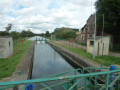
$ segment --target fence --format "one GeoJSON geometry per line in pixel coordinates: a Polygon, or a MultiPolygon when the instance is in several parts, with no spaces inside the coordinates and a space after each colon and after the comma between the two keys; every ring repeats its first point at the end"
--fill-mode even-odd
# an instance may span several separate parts
{"type": "MultiPolygon", "coordinates": [[[[119,68],[115,70],[109,71],[110,68],[98,67],[87,67],[83,69],[78,68],[80,69],[76,69],[74,70],[68,71],[61,73],[49,76],[38,79],[28,80],[17,81],[5,82],[0,82],[0,90],[4,90],[9,88],[18,87],[22,86],[21,90],[23,90],[28,87],[32,89],[30,90],[34,90],[31,88],[37,88],[35,87],[36,83],[40,85],[40,90],[44,90],[46,89],[51,90],[57,88],[59,89],[61,87],[65,89],[66,90],[72,90],[74,89],[79,90],[77,89],[81,90],[85,89],[84,90],[90,89],[91,90],[107,90],[111,88],[112,89],[119,90],[120,82],[119,84],[120,76],[120,70],[119,68]],[[54,80],[55,83],[51,85],[45,83],[48,82],[52,82],[52,84],[54,80]],[[90,73],[85,73],[85,70],[88,70],[89,72],[90,73]],[[72,73],[72,75],[65,75],[69,73],[72,73]],[[80,82],[84,83],[82,84],[84,85],[80,85],[80,82]],[[79,72],[82,74],[77,74],[77,72],[79,72]],[[99,72],[101,71],[103,70],[103,72],[99,72]],[[100,81],[101,79],[101,83],[100,81]]],[[[20,88],[18,89],[20,90],[20,88]]]]}

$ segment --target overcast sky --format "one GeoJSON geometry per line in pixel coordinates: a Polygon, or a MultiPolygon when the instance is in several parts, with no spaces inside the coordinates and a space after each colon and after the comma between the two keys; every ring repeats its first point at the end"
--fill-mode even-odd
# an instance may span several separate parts
{"type": "Polygon", "coordinates": [[[0,31],[1,31],[5,30],[5,26],[6,27],[8,23],[12,23],[13,25],[12,31],[15,30],[21,32],[22,30],[26,30],[30,29],[32,31],[36,33],[42,33],[47,31],[47,30],[51,32],[54,28],[59,27],[65,27],[78,28],[82,28],[86,22],[86,21],[91,14],[95,12],[94,3],[96,0],[0,0],[0,31]],[[92,1],[92,3],[90,2],[92,1]]]}

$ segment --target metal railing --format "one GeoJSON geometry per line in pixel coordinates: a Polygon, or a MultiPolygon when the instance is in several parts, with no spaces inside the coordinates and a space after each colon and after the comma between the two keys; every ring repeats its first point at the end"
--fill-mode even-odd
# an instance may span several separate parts
{"type": "Polygon", "coordinates": [[[0,90],[7,90],[9,88],[18,87],[19,89],[20,90],[24,90],[29,84],[30,86],[30,84],[35,86],[34,89],[36,88],[36,83],[39,88],[39,89],[36,89],[38,90],[40,89],[41,90],[51,90],[57,88],[57,89],[62,88],[64,88],[66,90],[74,90],[72,89],[79,90],[88,90],[86,89],[93,90],[109,90],[111,88],[112,90],[116,89],[114,90],[119,90],[120,82],[119,84],[120,74],[120,70],[119,68],[115,70],[109,71],[109,68],[99,67],[87,67],[83,69],[77,69],[61,73],[45,77],[43,77],[39,79],[26,80],[18,81],[4,82],[0,82],[0,90]],[[113,81],[111,81],[111,74],[115,74],[114,77],[113,81]],[[86,73],[83,72],[88,72],[86,73]],[[79,72],[81,73],[78,73],[79,72]]]}

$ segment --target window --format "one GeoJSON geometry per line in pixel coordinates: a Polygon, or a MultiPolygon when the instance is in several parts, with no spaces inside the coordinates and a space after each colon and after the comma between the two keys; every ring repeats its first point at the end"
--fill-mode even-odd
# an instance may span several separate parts
{"type": "Polygon", "coordinates": [[[90,41],[90,45],[94,45],[94,41],[90,41]]]}

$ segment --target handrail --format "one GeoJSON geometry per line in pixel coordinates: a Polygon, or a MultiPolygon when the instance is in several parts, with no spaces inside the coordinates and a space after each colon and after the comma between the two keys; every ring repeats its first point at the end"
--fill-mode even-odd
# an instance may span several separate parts
{"type": "Polygon", "coordinates": [[[78,68],[78,69],[71,70],[66,72],[56,74],[44,77],[41,78],[47,78],[52,77],[59,76],[64,74],[73,72],[78,71],[80,70],[82,73],[82,69],[78,68]]]}
{"type": "Polygon", "coordinates": [[[60,80],[67,79],[76,78],[87,77],[97,75],[110,74],[111,73],[120,72],[120,70],[111,70],[113,71],[101,72],[94,73],[84,74],[77,75],[65,76],[58,77],[50,78],[36,79],[30,80],[26,80],[16,81],[4,82],[0,82],[0,86],[4,86],[13,85],[24,84],[33,83],[37,83],[49,81],[60,80]]]}

